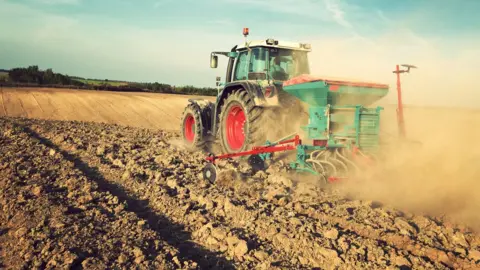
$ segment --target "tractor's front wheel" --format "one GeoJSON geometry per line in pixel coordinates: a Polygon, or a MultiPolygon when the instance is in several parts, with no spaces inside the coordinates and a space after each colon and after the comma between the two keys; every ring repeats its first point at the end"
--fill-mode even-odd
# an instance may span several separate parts
{"type": "Polygon", "coordinates": [[[225,100],[221,108],[219,120],[218,138],[219,138],[222,149],[224,153],[234,153],[247,150],[255,144],[259,142],[263,144],[262,138],[261,125],[259,120],[263,108],[255,106],[254,101],[249,96],[247,92],[242,90],[235,90],[225,100]]]}
{"type": "Polygon", "coordinates": [[[204,124],[202,120],[202,109],[195,104],[189,104],[185,109],[182,117],[181,126],[181,130],[183,141],[186,147],[191,150],[199,150],[204,148],[206,143],[206,139],[204,135],[204,124]]]}

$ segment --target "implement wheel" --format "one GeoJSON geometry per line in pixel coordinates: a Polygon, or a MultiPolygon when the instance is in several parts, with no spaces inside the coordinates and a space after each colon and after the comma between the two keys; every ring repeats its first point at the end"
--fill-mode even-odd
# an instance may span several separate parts
{"type": "Polygon", "coordinates": [[[263,144],[261,130],[260,115],[262,114],[263,108],[255,106],[254,101],[249,96],[247,92],[240,88],[239,90],[233,91],[225,100],[222,106],[219,118],[219,122],[218,137],[224,153],[234,153],[247,150],[257,143],[263,144]]]}
{"type": "Polygon", "coordinates": [[[211,163],[207,163],[203,169],[202,171],[203,177],[204,179],[208,181],[212,184],[214,184],[217,178],[217,169],[215,165],[211,163]]]}

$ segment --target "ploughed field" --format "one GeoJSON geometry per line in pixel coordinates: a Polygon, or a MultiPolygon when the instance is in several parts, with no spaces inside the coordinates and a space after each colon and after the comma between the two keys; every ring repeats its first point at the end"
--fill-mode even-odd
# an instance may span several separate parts
{"type": "MultiPolygon", "coordinates": [[[[0,118],[0,266],[9,269],[45,269],[70,267],[80,269],[132,269],[210,269],[214,268],[263,269],[336,269],[474,269],[480,267],[480,235],[462,224],[454,224],[450,218],[439,215],[420,215],[374,200],[361,200],[335,188],[322,189],[313,182],[305,180],[293,180],[284,174],[285,165],[278,161],[266,171],[247,178],[235,177],[232,169],[235,164],[226,164],[215,186],[202,178],[201,172],[204,162],[204,153],[189,152],[182,148],[178,132],[168,131],[160,123],[167,120],[160,115],[168,112],[179,118],[187,97],[160,95],[142,103],[131,94],[93,92],[119,111],[107,111],[112,118],[108,123],[33,119],[4,116],[0,118]],[[124,119],[117,112],[139,107],[139,103],[148,108],[150,123],[156,120],[160,128],[141,128],[140,118],[135,121],[124,119]],[[178,102],[178,108],[162,111],[153,109],[174,102],[178,102]],[[123,121],[133,121],[136,127],[127,127],[123,121]]],[[[71,111],[66,120],[88,120],[90,112],[72,110],[67,107],[88,108],[94,104],[85,98],[65,99],[62,112],[71,111]]],[[[7,111],[20,110],[10,102],[20,102],[26,112],[26,95],[5,100],[5,89],[2,90],[7,111]]],[[[65,95],[53,92],[48,99],[56,106],[42,106],[42,110],[53,110],[62,104],[54,95],[65,95]]],[[[436,130],[431,121],[413,132],[420,138],[425,127],[436,130]]],[[[52,112],[43,116],[56,119],[63,117],[52,112]]],[[[237,171],[248,172],[249,168],[240,164],[237,171]]],[[[169,122],[173,129],[179,129],[177,120],[169,122]]],[[[35,112],[21,116],[39,117],[35,112]]],[[[39,97],[36,92],[28,95],[39,97]]]]}
{"type": "Polygon", "coordinates": [[[264,269],[310,267],[330,268],[334,266],[370,269],[393,267],[433,268],[438,269],[480,267],[480,237],[461,226],[456,226],[442,219],[408,214],[377,202],[348,199],[332,190],[325,191],[307,182],[294,182],[280,174],[281,166],[275,166],[248,179],[238,179],[224,175],[216,186],[204,181],[200,174],[204,157],[202,153],[190,153],[177,147],[177,135],[173,133],[95,123],[34,120],[3,117],[0,121],[1,130],[0,183],[1,188],[0,201],[3,208],[0,217],[1,264],[7,268],[82,267],[86,269],[140,266],[144,268],[198,268],[227,267],[244,268],[259,267],[264,269]]]}

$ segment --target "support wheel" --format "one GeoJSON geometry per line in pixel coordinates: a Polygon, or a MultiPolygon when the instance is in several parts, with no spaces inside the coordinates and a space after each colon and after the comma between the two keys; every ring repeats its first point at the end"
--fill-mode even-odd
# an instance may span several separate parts
{"type": "Polygon", "coordinates": [[[217,170],[214,164],[210,163],[207,163],[209,164],[206,164],[202,171],[203,175],[203,178],[213,184],[215,183],[217,176],[217,170]]]}

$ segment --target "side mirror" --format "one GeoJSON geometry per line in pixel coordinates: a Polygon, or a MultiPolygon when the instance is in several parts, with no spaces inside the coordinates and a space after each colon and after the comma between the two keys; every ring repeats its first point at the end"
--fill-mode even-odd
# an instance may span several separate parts
{"type": "Polygon", "coordinates": [[[210,67],[213,68],[217,68],[218,64],[218,56],[212,54],[211,56],[210,63],[210,67]]]}

